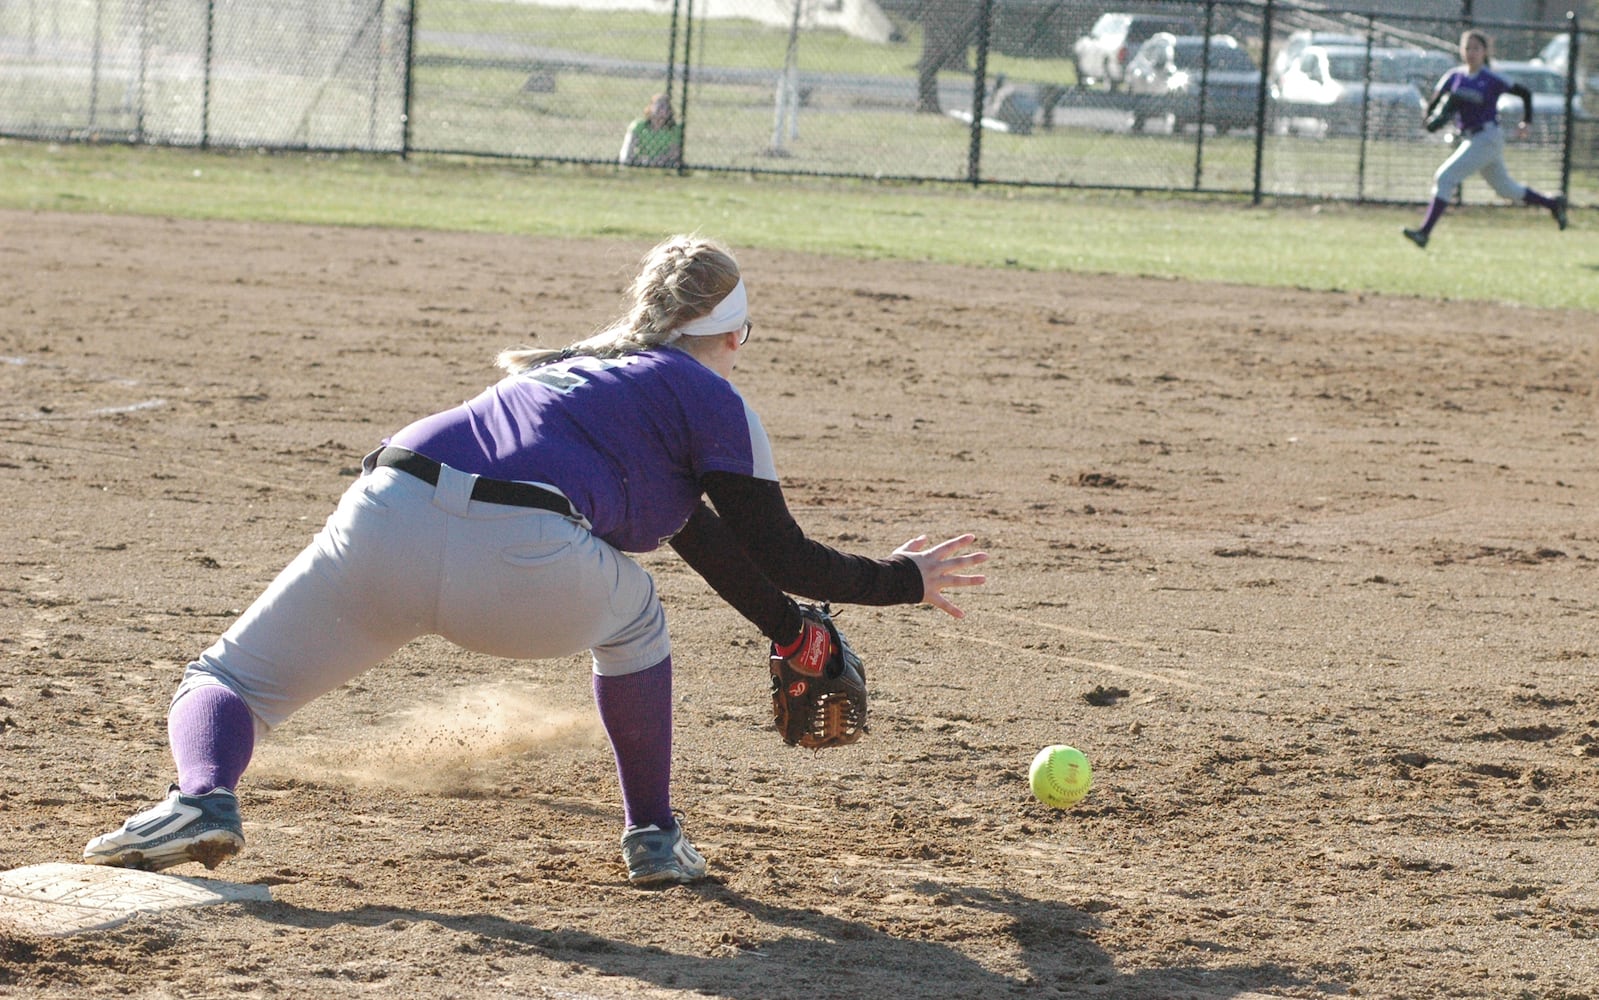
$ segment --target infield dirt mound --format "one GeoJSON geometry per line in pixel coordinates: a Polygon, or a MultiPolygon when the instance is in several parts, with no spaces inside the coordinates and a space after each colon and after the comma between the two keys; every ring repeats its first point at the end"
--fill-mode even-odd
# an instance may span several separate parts
{"type": "MultiPolygon", "coordinates": [[[[769,726],[763,642],[669,553],[646,555],[668,607],[677,664],[675,801],[712,867],[700,886],[639,893],[624,882],[614,770],[593,718],[586,661],[497,662],[424,639],[272,733],[242,786],[248,850],[215,874],[271,888],[272,899],[140,917],[111,931],[59,941],[0,931],[0,993],[19,996],[727,997],[748,1000],[883,996],[1593,998],[1599,978],[1599,719],[1594,320],[1591,314],[1129,279],[835,260],[738,248],[757,326],[737,379],[770,430],[791,506],[816,538],[880,555],[913,535],[975,531],[994,558],[961,623],[925,609],[845,608],[840,619],[873,678],[872,733],[854,748],[813,755],[785,749],[769,726]],[[1028,795],[1027,762],[1052,742],[1087,751],[1097,787],[1076,809],[1049,811],[1028,795]]],[[[0,315],[0,630],[1,868],[76,859],[83,843],[159,797],[170,778],[163,711],[182,670],[301,547],[384,434],[480,390],[501,347],[575,340],[611,318],[645,244],[11,213],[0,215],[0,315]]]]}

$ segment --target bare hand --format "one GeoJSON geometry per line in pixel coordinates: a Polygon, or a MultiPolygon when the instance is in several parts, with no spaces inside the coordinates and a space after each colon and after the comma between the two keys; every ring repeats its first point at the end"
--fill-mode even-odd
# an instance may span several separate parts
{"type": "Polygon", "coordinates": [[[986,575],[961,573],[988,560],[988,554],[982,551],[959,554],[976,540],[973,534],[965,534],[931,546],[927,545],[927,535],[920,535],[908,541],[893,552],[897,556],[907,556],[916,564],[922,575],[924,590],[922,602],[933,606],[958,619],[965,614],[941,593],[946,587],[960,587],[980,585],[986,582],[986,575]]]}
{"type": "Polygon", "coordinates": [[[1530,127],[1528,122],[1522,121],[1517,125],[1516,135],[1518,139],[1526,139],[1530,133],[1530,127]]]}

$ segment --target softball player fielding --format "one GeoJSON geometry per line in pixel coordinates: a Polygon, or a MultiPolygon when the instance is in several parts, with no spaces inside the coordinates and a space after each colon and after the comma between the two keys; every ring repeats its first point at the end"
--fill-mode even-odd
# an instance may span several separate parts
{"type": "Polygon", "coordinates": [[[1433,229],[1446,210],[1448,201],[1462,182],[1474,173],[1481,173],[1501,197],[1550,210],[1560,230],[1567,228],[1567,202],[1564,195],[1549,197],[1512,179],[1504,161],[1504,136],[1497,119],[1497,103],[1502,95],[1511,94],[1522,100],[1524,109],[1517,136],[1526,137],[1533,111],[1531,92],[1523,85],[1511,83],[1489,69],[1491,42],[1487,33],[1470,29],[1461,36],[1460,53],[1465,66],[1454,69],[1440,80],[1424,113],[1430,128],[1437,128],[1452,111],[1462,138],[1456,150],[1436,171],[1428,210],[1420,227],[1403,229],[1403,235],[1420,248],[1425,249],[1433,229]]]}
{"type": "Polygon", "coordinates": [[[926,603],[961,618],[943,591],[986,581],[968,570],[987,560],[968,533],[934,545],[919,535],[882,560],[841,552],[807,538],[786,507],[765,428],[730,380],[751,332],[745,287],[733,256],[714,242],[678,235],[649,251],[630,289],[631,311],[611,327],[562,350],[508,350],[497,359],[507,375],[475,398],[405,426],[372,452],[320,532],[223,635],[188,666],[169,707],[168,734],[178,777],[163,801],[85,846],[85,862],[157,870],[194,860],[213,867],[245,846],[236,790],[259,738],[305,704],[368,670],[418,635],[438,634],[470,650],[507,658],[549,658],[591,651],[595,703],[614,752],[624,811],[621,851],[630,881],[644,886],[689,881],[705,873],[705,861],[685,837],[671,807],[672,667],[665,615],[650,575],[628,555],[669,544],[731,605],[769,637],[780,656],[796,655],[811,628],[789,593],[824,601],[876,605],[926,603]]]}

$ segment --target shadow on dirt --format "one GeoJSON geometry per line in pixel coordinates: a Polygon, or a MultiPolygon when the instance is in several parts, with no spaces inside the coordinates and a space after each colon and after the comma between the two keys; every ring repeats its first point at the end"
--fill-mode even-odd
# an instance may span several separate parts
{"type": "Polygon", "coordinates": [[[1262,1000],[1261,991],[1344,992],[1277,965],[1179,965],[1124,971],[1093,939],[1101,923],[1093,914],[1067,905],[1017,895],[926,883],[915,888],[949,917],[929,916],[925,906],[905,918],[885,917],[879,908],[860,920],[774,904],[710,882],[667,892],[692,894],[708,905],[727,910],[715,919],[684,921],[685,949],[673,951],[600,936],[578,929],[546,930],[487,914],[458,915],[390,908],[320,911],[280,904],[246,904],[247,910],[270,922],[317,930],[344,924],[369,928],[427,923],[474,938],[462,947],[492,960],[537,956],[578,971],[633,980],[664,989],[747,1000],[815,1000],[819,997],[873,996],[904,1000],[1012,995],[1113,998],[1190,997],[1201,1000],[1248,996],[1262,1000]],[[960,948],[974,920],[994,923],[1015,946],[1005,952],[973,956],[960,948]],[[701,927],[731,924],[748,928],[747,932],[723,932],[714,940],[701,927]]]}

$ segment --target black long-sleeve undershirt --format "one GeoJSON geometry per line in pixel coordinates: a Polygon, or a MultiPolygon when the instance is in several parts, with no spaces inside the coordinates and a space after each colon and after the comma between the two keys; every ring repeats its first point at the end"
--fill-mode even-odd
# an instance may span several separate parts
{"type": "MultiPolygon", "coordinates": [[[[1520,99],[1523,105],[1522,123],[1530,123],[1533,116],[1533,99],[1531,91],[1524,84],[1515,83],[1508,89],[1507,93],[1520,99]]],[[[1422,118],[1430,118],[1437,107],[1454,92],[1440,84],[1429,99],[1422,118]]]]}
{"type": "Polygon", "coordinates": [[[788,643],[800,633],[801,617],[789,593],[816,600],[865,605],[917,604],[924,595],[920,571],[908,556],[879,560],[843,552],[807,538],[788,510],[778,482],[728,473],[709,473],[701,483],[715,510],[702,501],[669,544],[724,600],[777,644],[788,643]]]}
{"type": "Polygon", "coordinates": [[[1509,88],[1508,93],[1520,99],[1523,103],[1524,110],[1521,123],[1530,123],[1533,116],[1533,100],[1531,90],[1521,83],[1515,83],[1509,88]]]}

